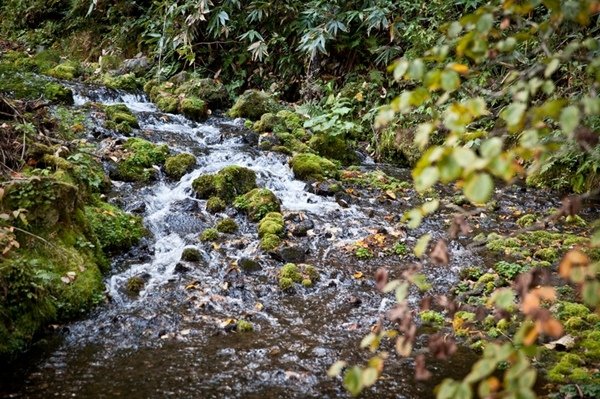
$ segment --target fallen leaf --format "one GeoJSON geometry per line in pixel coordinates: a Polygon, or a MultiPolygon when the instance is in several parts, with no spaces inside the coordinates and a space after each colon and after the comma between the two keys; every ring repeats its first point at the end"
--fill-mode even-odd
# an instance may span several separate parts
{"type": "Polygon", "coordinates": [[[447,265],[449,261],[449,257],[447,245],[444,239],[440,239],[435,246],[431,252],[430,256],[434,263],[441,265],[447,265]]]}
{"type": "Polygon", "coordinates": [[[589,257],[584,253],[579,250],[571,250],[565,254],[559,266],[559,275],[565,279],[569,279],[571,275],[571,270],[575,267],[585,267],[589,265],[590,261],[589,257]]]}
{"type": "Polygon", "coordinates": [[[354,273],[352,277],[355,279],[359,279],[363,278],[363,273],[359,271],[358,271],[354,273]]]}
{"type": "Polygon", "coordinates": [[[385,193],[388,197],[394,200],[398,199],[397,198],[396,194],[391,190],[386,190],[385,193]]]}

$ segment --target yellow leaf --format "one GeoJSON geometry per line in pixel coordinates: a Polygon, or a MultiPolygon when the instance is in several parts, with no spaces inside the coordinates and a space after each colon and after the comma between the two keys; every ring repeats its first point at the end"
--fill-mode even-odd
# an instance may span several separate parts
{"type": "Polygon", "coordinates": [[[457,63],[453,63],[447,66],[449,67],[449,68],[460,74],[464,74],[468,73],[469,69],[470,68],[466,65],[457,63]]]}
{"type": "Polygon", "coordinates": [[[364,101],[364,97],[362,92],[358,92],[354,97],[354,99],[355,99],[360,102],[364,101]]]}
{"type": "Polygon", "coordinates": [[[363,273],[359,271],[358,271],[354,273],[353,276],[354,279],[359,279],[363,278],[363,273]]]}
{"type": "Polygon", "coordinates": [[[255,309],[259,311],[263,310],[264,306],[262,303],[258,302],[255,305],[255,309]]]}
{"type": "Polygon", "coordinates": [[[387,190],[385,193],[388,197],[395,200],[397,197],[395,193],[391,190],[387,190]]]}

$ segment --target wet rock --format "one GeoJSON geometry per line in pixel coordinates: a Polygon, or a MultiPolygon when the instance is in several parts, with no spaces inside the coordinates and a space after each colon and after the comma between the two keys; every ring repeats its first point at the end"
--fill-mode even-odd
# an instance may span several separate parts
{"type": "Polygon", "coordinates": [[[309,219],[306,219],[294,224],[290,227],[290,230],[293,235],[297,237],[302,237],[306,236],[309,230],[313,229],[315,225],[313,221],[309,219]]]}
{"type": "Polygon", "coordinates": [[[307,191],[314,194],[322,196],[332,196],[339,192],[343,189],[338,182],[334,180],[329,179],[324,181],[318,182],[318,181],[307,185],[307,191]]]}
{"type": "Polygon", "coordinates": [[[352,307],[358,308],[362,304],[362,300],[358,297],[353,295],[349,297],[348,302],[352,307]]]}
{"type": "Polygon", "coordinates": [[[270,95],[264,92],[255,90],[247,90],[238,98],[233,106],[229,111],[229,115],[234,118],[239,117],[247,118],[253,120],[258,120],[264,114],[277,111],[281,108],[275,99],[270,95]]]}
{"type": "Polygon", "coordinates": [[[182,263],[180,262],[181,263],[177,263],[174,269],[174,272],[178,274],[182,274],[187,273],[190,269],[182,263]]]}
{"type": "Polygon", "coordinates": [[[119,71],[120,74],[124,74],[132,72],[138,74],[144,73],[144,72],[148,71],[150,67],[150,63],[147,57],[140,54],[138,57],[124,60],[121,67],[119,71]]]}
{"type": "Polygon", "coordinates": [[[262,268],[259,262],[253,259],[247,258],[248,257],[243,257],[239,259],[237,263],[241,270],[250,272],[255,271],[261,270],[262,268]]]}
{"type": "Polygon", "coordinates": [[[335,199],[338,204],[343,208],[348,208],[350,205],[352,201],[352,197],[348,194],[344,192],[337,192],[335,195],[335,199]]]}
{"type": "Polygon", "coordinates": [[[188,198],[183,200],[177,201],[173,203],[174,207],[176,207],[183,212],[194,212],[198,211],[198,202],[188,198]]]}
{"type": "Polygon", "coordinates": [[[129,207],[129,211],[135,214],[143,214],[146,210],[146,206],[145,202],[141,201],[138,201],[134,203],[129,207]]]}
{"type": "Polygon", "coordinates": [[[201,252],[196,248],[192,247],[187,247],[189,248],[185,248],[181,256],[181,260],[191,262],[198,262],[203,259],[202,258],[201,252]]]}
{"type": "Polygon", "coordinates": [[[287,263],[303,263],[306,258],[306,250],[298,246],[284,246],[277,251],[274,255],[275,258],[287,263]]]}

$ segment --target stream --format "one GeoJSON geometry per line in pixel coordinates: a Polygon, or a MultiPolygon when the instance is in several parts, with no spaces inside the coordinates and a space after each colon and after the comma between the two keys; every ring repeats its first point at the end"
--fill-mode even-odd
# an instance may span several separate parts
{"type": "MultiPolygon", "coordinates": [[[[390,256],[359,260],[347,249],[351,244],[377,231],[395,235],[411,249],[420,235],[429,232],[436,238],[444,234],[453,211],[448,206],[410,232],[399,223],[403,212],[421,200],[409,189],[405,198],[385,199],[362,193],[348,205],[338,203],[334,197],[308,193],[305,182],[295,180],[286,155],[258,150],[252,134],[241,121],[214,116],[202,124],[160,111],[141,94],[131,94],[72,83],[77,108],[94,101],[105,104],[124,103],[137,115],[141,127],[133,135],[169,145],[172,153],[191,152],[199,159],[194,170],[175,182],[162,175],[149,185],[114,182],[111,200],[127,210],[142,215],[151,236],[129,252],[115,258],[106,284],[109,301],[84,319],[67,325],[10,370],[1,372],[0,396],[17,398],[80,397],[109,398],[323,398],[348,397],[339,379],[328,378],[325,371],[338,359],[361,364],[370,357],[368,351],[359,349],[360,340],[394,302],[393,296],[377,292],[373,279],[374,271],[382,265],[390,269],[390,276],[397,279],[415,259],[410,256],[390,256]],[[199,242],[198,235],[225,215],[205,212],[205,201],[194,198],[190,183],[200,175],[215,172],[228,165],[242,165],[256,171],[259,186],[271,189],[281,201],[283,215],[290,224],[309,220],[314,226],[305,237],[288,237],[283,255],[275,256],[260,251],[256,225],[229,208],[225,213],[235,219],[241,230],[216,244],[199,242]],[[281,292],[277,284],[277,272],[287,259],[316,266],[322,277],[313,288],[298,287],[292,292],[281,292]],[[139,296],[132,297],[125,292],[128,278],[140,275],[147,283],[139,296]],[[202,262],[194,263],[180,261],[183,249],[192,246],[201,250],[202,262]],[[253,322],[254,333],[233,332],[232,321],[241,317],[253,322]],[[244,257],[258,262],[261,269],[248,274],[233,266],[244,257]]],[[[433,398],[432,388],[446,377],[462,378],[478,355],[463,347],[449,361],[427,363],[434,377],[428,382],[415,382],[413,361],[391,354],[381,379],[363,397],[392,398],[433,398]]],[[[426,265],[423,271],[436,292],[446,292],[456,280],[462,266],[489,264],[490,260],[468,248],[466,241],[454,241],[450,246],[451,263],[442,267],[426,265]]],[[[496,192],[499,210],[515,207],[546,209],[558,205],[556,201],[515,188],[496,192]]],[[[481,217],[480,229],[505,231],[515,227],[499,218],[501,211],[481,217]]],[[[408,171],[365,162],[363,170],[385,169],[388,174],[407,180],[408,171]]],[[[91,110],[92,130],[103,130],[91,110]]],[[[419,293],[411,293],[411,303],[418,303],[419,293]]],[[[114,136],[103,140],[100,146],[108,146],[114,136]]],[[[416,348],[423,343],[424,333],[416,348]]]]}

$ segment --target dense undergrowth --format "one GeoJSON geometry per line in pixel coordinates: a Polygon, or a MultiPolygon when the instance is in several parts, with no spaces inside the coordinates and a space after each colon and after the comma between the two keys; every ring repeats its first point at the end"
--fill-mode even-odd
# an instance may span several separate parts
{"type": "MultiPolygon", "coordinates": [[[[419,192],[429,194],[437,183],[453,183],[466,194],[447,237],[468,236],[468,222],[492,196],[496,180],[524,179],[528,185],[584,195],[566,198],[556,217],[529,214],[515,222],[524,230],[507,237],[491,233],[473,238],[504,261],[465,268],[453,293],[455,300],[431,309],[410,310],[403,305],[408,282],[378,283],[385,292],[395,291],[401,308],[393,320],[411,319],[417,312],[424,323],[462,338],[484,355],[464,382],[445,381],[437,395],[443,397],[469,398],[477,389],[480,397],[531,397],[536,374],[530,372],[529,357],[548,369],[545,379],[561,386],[559,395],[593,397],[600,385],[598,335],[598,233],[578,215],[583,202],[595,200],[600,184],[599,122],[598,3],[594,1],[527,2],[435,1],[429,3],[380,1],[241,2],[233,1],[71,1],[31,2],[9,0],[2,3],[0,30],[11,42],[0,42],[0,121],[4,125],[1,241],[6,251],[0,269],[0,319],[0,353],[20,351],[47,323],[72,317],[102,300],[101,272],[107,269],[107,255],[132,246],[145,232],[139,220],[102,201],[110,183],[90,147],[78,140],[86,130],[84,116],[67,107],[72,101],[71,92],[59,81],[73,79],[123,90],[144,90],[161,110],[199,120],[218,110],[247,119],[246,126],[261,134],[258,145],[262,150],[286,153],[296,178],[327,185],[328,193],[343,193],[351,184],[370,187],[394,198],[407,184],[378,174],[364,174],[351,167],[367,154],[379,161],[414,168],[414,184],[419,192]],[[561,336],[564,330],[576,342],[560,352],[549,349],[542,335],[561,336]],[[546,274],[563,278],[556,291],[545,290],[546,274]],[[556,226],[552,232],[533,230],[556,226]]],[[[233,205],[256,223],[263,251],[271,251],[281,245],[284,229],[279,201],[269,190],[257,187],[252,171],[233,167],[194,180],[193,188],[212,213],[233,205]]],[[[119,162],[109,171],[112,179],[144,183],[156,178],[156,165],[163,165],[167,175],[178,179],[196,164],[191,153],[169,157],[168,148],[131,137],[117,151],[119,162]]],[[[344,385],[354,394],[376,382],[387,355],[345,370],[344,385]]],[[[400,335],[396,348],[402,355],[411,355],[414,324],[401,322],[393,334],[380,327],[362,343],[376,352],[380,341],[400,335]]],[[[135,135],[137,120],[125,107],[105,107],[105,128],[127,136],[135,135]]],[[[283,291],[319,277],[289,266],[279,279],[283,291]]],[[[414,228],[440,205],[433,200],[407,212],[403,221],[414,228]]],[[[201,233],[201,241],[215,241],[237,229],[226,221],[201,233]]],[[[447,263],[446,241],[440,240],[429,253],[437,263],[447,263]]],[[[430,350],[444,356],[453,349],[441,332],[430,350]]],[[[356,248],[356,258],[372,258],[374,249],[363,243],[356,248]]],[[[415,251],[419,257],[426,253],[430,237],[423,237],[415,251]]],[[[427,377],[423,359],[418,356],[417,375],[427,377]]]]}

